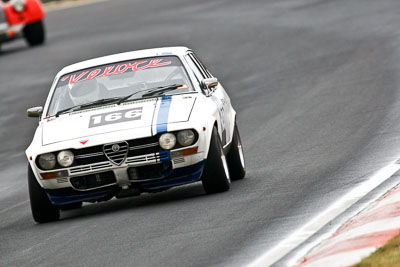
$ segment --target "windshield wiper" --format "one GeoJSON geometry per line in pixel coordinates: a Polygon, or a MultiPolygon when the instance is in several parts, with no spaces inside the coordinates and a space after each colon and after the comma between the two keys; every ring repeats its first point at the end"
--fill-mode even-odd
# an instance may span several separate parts
{"type": "Polygon", "coordinates": [[[85,108],[101,104],[110,103],[114,102],[119,105],[135,95],[142,92],[148,92],[144,94],[143,93],[142,97],[154,96],[155,95],[160,95],[166,92],[174,90],[180,87],[184,85],[180,84],[171,84],[173,85],[162,86],[138,91],[123,97],[114,97],[96,100],[91,102],[79,105],[74,106],[58,111],[55,116],[57,117],[62,114],[64,113],[76,111],[85,108]]]}
{"type": "Polygon", "coordinates": [[[74,106],[58,111],[55,116],[57,117],[62,114],[65,113],[75,111],[84,108],[97,105],[100,104],[110,103],[115,102],[120,100],[120,98],[118,97],[111,97],[113,98],[108,98],[96,100],[91,102],[79,105],[74,106]]]}
{"type": "Polygon", "coordinates": [[[146,97],[156,95],[160,95],[166,92],[175,90],[176,89],[179,87],[183,86],[183,84],[175,84],[171,85],[158,87],[151,89],[146,93],[142,95],[142,97],[146,97]]]}
{"type": "Polygon", "coordinates": [[[80,105],[80,108],[83,108],[92,106],[100,104],[103,104],[115,102],[120,100],[120,98],[118,97],[112,97],[110,98],[106,98],[97,100],[80,105]]]}
{"type": "Polygon", "coordinates": [[[81,105],[75,105],[77,106],[73,106],[59,111],[54,115],[57,117],[62,114],[65,113],[67,113],[69,111],[73,111],[79,109],[81,105]]]}
{"type": "Polygon", "coordinates": [[[119,100],[117,103],[118,105],[127,100],[133,96],[137,94],[142,92],[147,91],[147,93],[143,94],[142,97],[145,97],[150,96],[154,94],[160,94],[164,92],[171,91],[176,89],[179,87],[183,86],[184,85],[174,84],[173,85],[163,86],[147,89],[141,90],[128,95],[119,99],[119,100]]]}
{"type": "Polygon", "coordinates": [[[124,102],[133,96],[139,93],[146,91],[148,91],[148,89],[143,89],[145,90],[140,90],[138,91],[123,97],[121,97],[117,103],[119,105],[123,102],[124,102]]]}

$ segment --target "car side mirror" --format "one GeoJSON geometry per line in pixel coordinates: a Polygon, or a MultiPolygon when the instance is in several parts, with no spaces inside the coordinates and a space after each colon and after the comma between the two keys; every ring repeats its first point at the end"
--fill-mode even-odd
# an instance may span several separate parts
{"type": "Polygon", "coordinates": [[[43,111],[43,107],[41,106],[36,106],[38,107],[34,107],[27,109],[27,116],[30,117],[40,117],[43,111]]]}
{"type": "Polygon", "coordinates": [[[211,89],[217,86],[218,86],[219,83],[217,78],[213,77],[215,78],[210,78],[204,79],[201,81],[201,85],[202,89],[207,90],[207,89],[211,89]]]}

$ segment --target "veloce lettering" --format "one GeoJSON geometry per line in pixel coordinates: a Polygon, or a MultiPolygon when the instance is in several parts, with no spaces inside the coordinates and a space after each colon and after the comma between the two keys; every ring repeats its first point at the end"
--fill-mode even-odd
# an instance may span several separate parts
{"type": "Polygon", "coordinates": [[[96,69],[90,72],[86,71],[83,72],[78,75],[76,74],[71,75],[69,80],[69,84],[73,84],[77,82],[82,81],[89,80],[98,77],[102,77],[125,73],[127,71],[133,71],[144,70],[144,69],[170,65],[172,61],[162,62],[161,63],[162,59],[155,59],[148,62],[147,60],[143,61],[139,61],[134,63],[124,63],[117,65],[106,66],[103,72],[101,69],[96,69]]]}

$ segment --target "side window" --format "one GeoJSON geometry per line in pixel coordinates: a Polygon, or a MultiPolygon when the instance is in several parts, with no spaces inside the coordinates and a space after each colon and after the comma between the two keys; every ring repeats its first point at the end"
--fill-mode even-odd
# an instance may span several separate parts
{"type": "Polygon", "coordinates": [[[207,78],[211,78],[213,77],[206,67],[204,65],[201,60],[200,60],[196,54],[192,53],[191,52],[190,56],[193,57],[193,58],[199,67],[200,67],[207,77],[207,78]]]}
{"type": "Polygon", "coordinates": [[[188,55],[186,55],[185,58],[188,63],[190,67],[193,71],[199,83],[205,78],[205,75],[203,74],[198,66],[192,58],[188,55]]]}

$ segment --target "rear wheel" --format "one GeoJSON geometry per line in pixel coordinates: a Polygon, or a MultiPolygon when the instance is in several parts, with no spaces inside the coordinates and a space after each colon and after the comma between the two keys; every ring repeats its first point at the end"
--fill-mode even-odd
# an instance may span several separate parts
{"type": "Polygon", "coordinates": [[[227,156],[227,160],[232,181],[233,180],[237,180],[245,178],[246,170],[244,156],[242,145],[238,128],[235,122],[233,137],[230,150],[227,156]]]}
{"type": "Polygon", "coordinates": [[[51,203],[47,195],[41,186],[40,186],[35,177],[30,166],[28,166],[28,183],[30,199],[31,209],[34,220],[39,223],[42,223],[59,220],[60,216],[60,211],[56,206],[51,203]]]}
{"type": "Polygon", "coordinates": [[[23,30],[25,39],[30,46],[36,46],[44,43],[45,39],[45,30],[44,26],[43,21],[38,21],[27,25],[23,30]]]}
{"type": "Polygon", "coordinates": [[[217,127],[214,127],[211,138],[209,151],[205,168],[203,172],[202,179],[203,188],[207,194],[216,193],[221,192],[228,191],[230,187],[230,179],[227,161],[223,149],[222,144],[217,131],[217,127]]]}

